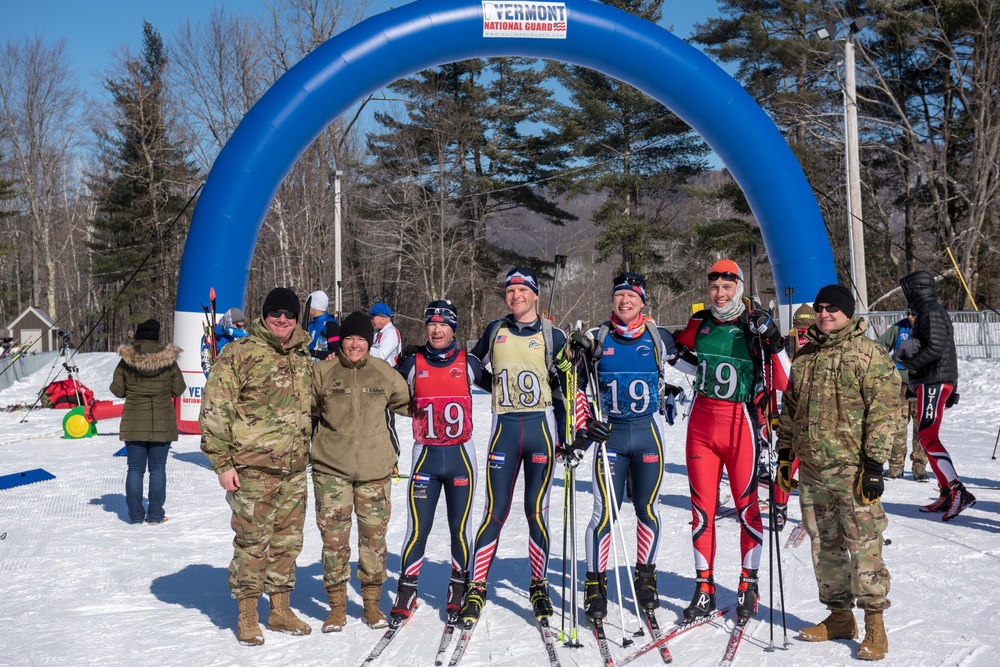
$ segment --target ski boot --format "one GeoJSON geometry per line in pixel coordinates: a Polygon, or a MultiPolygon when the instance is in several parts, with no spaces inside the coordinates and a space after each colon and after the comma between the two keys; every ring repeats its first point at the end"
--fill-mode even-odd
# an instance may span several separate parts
{"type": "Polygon", "coordinates": [[[688,622],[700,617],[707,616],[716,609],[715,594],[714,577],[710,570],[696,570],[696,589],[690,605],[684,611],[684,621],[688,622]]]}
{"type": "Polygon", "coordinates": [[[951,483],[950,488],[951,492],[950,497],[950,501],[942,517],[942,521],[949,521],[955,518],[966,508],[975,505],[977,500],[973,494],[969,492],[959,480],[956,480],[951,483]]]}
{"type": "Polygon", "coordinates": [[[446,612],[449,618],[457,617],[461,611],[464,598],[468,587],[469,575],[468,571],[463,571],[453,570],[450,579],[447,593],[446,612]]]}
{"type": "Polygon", "coordinates": [[[635,592],[638,604],[642,609],[651,610],[655,609],[659,607],[659,601],[656,582],[656,575],[655,564],[637,564],[634,578],[635,592]]]}
{"type": "Polygon", "coordinates": [[[532,578],[530,583],[529,594],[534,614],[538,620],[542,620],[551,617],[553,612],[553,608],[548,593],[548,583],[546,578],[538,579],[532,578]]]}
{"type": "Polygon", "coordinates": [[[758,610],[758,571],[755,569],[749,569],[743,568],[741,574],[737,594],[737,602],[736,609],[738,620],[743,621],[755,617],[758,610]]]}
{"type": "Polygon", "coordinates": [[[943,512],[949,507],[951,499],[951,494],[950,487],[944,487],[940,489],[940,495],[937,500],[927,505],[920,506],[919,511],[927,513],[934,513],[943,512]]]}
{"type": "Polygon", "coordinates": [[[471,581],[468,590],[463,606],[460,612],[460,616],[463,621],[475,623],[479,618],[487,597],[487,585],[486,581],[471,581]]]}
{"type": "Polygon", "coordinates": [[[390,613],[392,625],[397,625],[410,616],[415,606],[417,597],[417,575],[402,575],[399,580],[396,599],[390,613]]]}
{"type": "Polygon", "coordinates": [[[600,620],[606,618],[607,614],[607,577],[606,573],[587,572],[585,586],[584,614],[591,620],[600,620]]]}

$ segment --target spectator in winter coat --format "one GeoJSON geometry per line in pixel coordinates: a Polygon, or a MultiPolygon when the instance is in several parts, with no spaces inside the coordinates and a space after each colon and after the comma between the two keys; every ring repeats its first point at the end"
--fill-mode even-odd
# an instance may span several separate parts
{"type": "Polygon", "coordinates": [[[919,508],[924,512],[942,512],[942,520],[947,521],[953,519],[966,508],[976,503],[976,498],[962,484],[949,454],[940,440],[939,433],[945,409],[958,402],[957,383],[958,377],[957,356],[951,319],[937,299],[933,275],[926,271],[916,271],[901,279],[901,286],[910,308],[917,314],[910,333],[910,339],[900,344],[893,355],[893,359],[907,369],[909,388],[916,396],[917,413],[919,417],[918,437],[937,479],[940,493],[939,498],[930,504],[919,508]]]}
{"type": "Polygon", "coordinates": [[[229,567],[229,584],[233,597],[238,600],[237,638],[242,645],[260,645],[265,641],[258,622],[257,598],[267,591],[271,608],[267,626],[272,631],[301,635],[311,633],[311,627],[296,617],[289,606],[289,597],[295,583],[295,561],[302,548],[307,496],[306,471],[312,427],[310,383],[314,364],[307,349],[308,336],[297,324],[301,305],[293,290],[276,287],[264,300],[261,317],[251,326],[250,335],[228,344],[212,366],[204,391],[199,424],[202,435],[201,447],[216,473],[232,512],[234,555],[229,567]]]}
{"type": "Polygon", "coordinates": [[[216,347],[217,353],[221,352],[225,345],[237,339],[242,338],[247,336],[245,316],[242,310],[234,307],[226,311],[215,328],[216,347]]]}
{"type": "Polygon", "coordinates": [[[406,382],[392,367],[369,353],[374,334],[370,318],[359,312],[353,312],[341,324],[341,346],[336,355],[316,364],[312,380],[313,414],[318,420],[311,453],[317,522],[323,541],[323,584],[327,591],[331,609],[323,627],[323,632],[340,632],[346,623],[346,592],[350,571],[352,512],[357,516],[359,551],[357,576],[361,581],[365,623],[374,628],[386,627],[387,621],[379,607],[382,585],[386,578],[386,532],[390,515],[390,476],[399,457],[390,440],[385,415],[387,410],[406,416],[410,415],[410,397],[406,382]]]}
{"type": "Polygon", "coordinates": [[[899,377],[885,351],[866,336],[867,322],[854,316],[855,302],[849,288],[831,284],[819,290],[815,300],[816,323],[806,334],[808,342],[793,359],[790,385],[784,394],[778,429],[778,484],[788,493],[798,487],[803,523],[812,543],[813,563],[821,601],[832,613],[818,625],[801,629],[799,637],[809,642],[856,638],[858,625],[851,610],[855,603],[865,611],[866,635],[858,650],[859,659],[881,660],[889,648],[881,614],[889,605],[889,573],[882,557],[882,535],[888,521],[880,499],[883,489],[882,469],[890,451],[903,408],[899,398],[899,377]],[[793,458],[799,461],[799,482],[790,479],[793,458]]]}
{"type": "Polygon", "coordinates": [[[394,368],[398,366],[399,356],[402,352],[401,337],[398,331],[391,321],[392,313],[391,308],[382,301],[371,307],[370,314],[374,331],[374,341],[370,352],[372,356],[385,361],[394,368]]]}
{"type": "Polygon", "coordinates": [[[337,324],[336,318],[328,313],[329,299],[326,293],[322,291],[315,291],[307,297],[306,305],[309,315],[307,330],[310,338],[309,349],[313,357],[319,359],[324,359],[330,354],[334,352],[329,349],[327,331],[327,323],[337,324]]]}
{"type": "MultiPolygon", "coordinates": [[[[928,457],[919,442],[917,410],[915,394],[908,389],[908,371],[901,363],[895,362],[896,367],[901,377],[901,398],[908,406],[900,426],[900,430],[896,435],[889,459],[889,467],[886,479],[897,479],[903,476],[907,444],[907,427],[909,420],[913,421],[912,451],[911,456],[913,477],[915,481],[930,481],[926,469],[928,457]]],[[[912,327],[917,315],[911,309],[905,318],[888,328],[877,340],[890,354],[894,354],[902,342],[910,339],[912,327]]]]}
{"type": "Polygon", "coordinates": [[[159,342],[160,324],[156,319],[150,319],[140,324],[135,331],[133,343],[121,346],[118,350],[121,360],[115,370],[110,390],[117,397],[125,399],[122,414],[119,438],[125,442],[127,459],[126,498],[129,520],[133,524],[140,524],[145,520],[150,524],[158,524],[166,521],[164,506],[166,495],[165,465],[171,442],[178,440],[175,409],[173,399],[182,395],[187,387],[177,361],[182,350],[172,345],[164,346],[159,342]],[[149,472],[148,510],[144,510],[142,502],[144,477],[147,467],[149,472]]]}

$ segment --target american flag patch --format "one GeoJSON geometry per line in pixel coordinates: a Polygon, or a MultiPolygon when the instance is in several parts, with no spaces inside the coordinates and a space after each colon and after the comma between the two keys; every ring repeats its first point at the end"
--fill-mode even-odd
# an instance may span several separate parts
{"type": "Polygon", "coordinates": [[[497,337],[495,342],[498,343],[504,343],[506,339],[506,335],[501,335],[497,337]]]}
{"type": "Polygon", "coordinates": [[[711,329],[710,325],[706,325],[699,333],[703,335],[706,335],[710,333],[711,329]]]}
{"type": "Polygon", "coordinates": [[[428,378],[429,376],[429,371],[425,370],[419,370],[417,374],[417,378],[428,378]]]}
{"type": "Polygon", "coordinates": [[[603,351],[602,356],[613,356],[614,354],[614,349],[616,349],[612,346],[613,347],[608,347],[603,351]]]}

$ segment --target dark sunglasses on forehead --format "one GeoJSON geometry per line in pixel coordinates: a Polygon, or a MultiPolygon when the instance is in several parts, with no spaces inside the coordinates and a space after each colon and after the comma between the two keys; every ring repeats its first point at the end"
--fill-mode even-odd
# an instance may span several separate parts
{"type": "Polygon", "coordinates": [[[425,319],[433,317],[440,317],[446,320],[451,319],[457,319],[457,316],[454,311],[446,308],[426,308],[424,314],[425,319]]]}
{"type": "Polygon", "coordinates": [[[739,275],[731,272],[712,272],[708,274],[708,280],[711,282],[720,279],[733,282],[739,282],[739,275]]]}
{"type": "Polygon", "coordinates": [[[617,280],[617,285],[627,284],[634,287],[643,287],[643,280],[637,277],[627,276],[620,276],[617,280]]]}
{"type": "Polygon", "coordinates": [[[284,317],[289,320],[297,320],[297,314],[287,310],[281,309],[277,309],[268,312],[266,316],[275,319],[282,317],[284,317]]]}
{"type": "Polygon", "coordinates": [[[841,307],[833,304],[829,304],[825,305],[814,303],[813,308],[816,313],[820,313],[824,311],[831,313],[836,313],[842,311],[841,307]]]}

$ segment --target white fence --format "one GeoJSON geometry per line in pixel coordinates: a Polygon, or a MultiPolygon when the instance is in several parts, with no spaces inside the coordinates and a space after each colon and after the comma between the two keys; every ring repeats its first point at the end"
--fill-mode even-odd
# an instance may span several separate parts
{"type": "MultiPolygon", "coordinates": [[[[1000,314],[993,311],[948,311],[953,323],[956,348],[957,354],[961,357],[986,358],[1000,358],[1000,314]]],[[[906,311],[881,311],[868,313],[866,317],[878,335],[906,316],[906,311]]]]}

